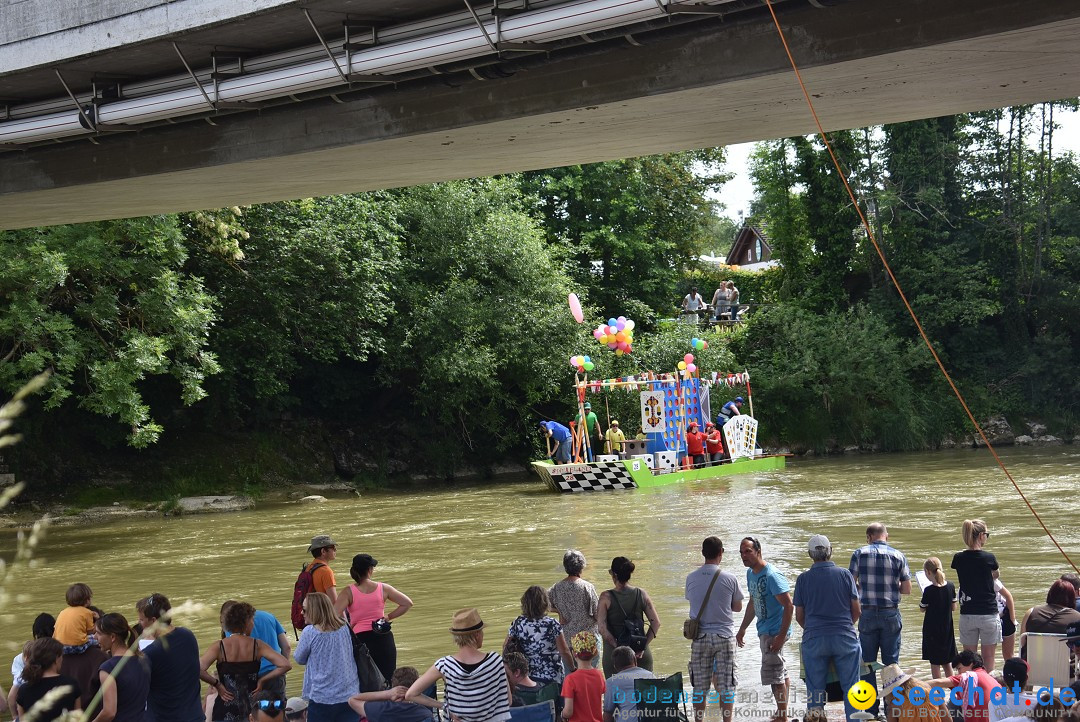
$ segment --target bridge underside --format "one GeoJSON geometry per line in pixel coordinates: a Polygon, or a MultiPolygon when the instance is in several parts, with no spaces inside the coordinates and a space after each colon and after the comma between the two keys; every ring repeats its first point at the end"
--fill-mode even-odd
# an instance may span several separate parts
{"type": "MultiPolygon", "coordinates": [[[[500,67],[506,77],[483,80],[467,74],[413,81],[395,89],[352,91],[337,97],[200,121],[101,138],[97,145],[84,140],[0,154],[0,229],[66,223],[377,189],[810,133],[814,126],[768,16],[757,13],[731,22],[708,19],[638,37],[635,42],[611,41],[545,58],[526,57],[500,67]]],[[[1007,0],[859,0],[824,9],[797,4],[781,5],[781,20],[826,129],[850,128],[1080,95],[1080,4],[1072,0],[1046,0],[1036,3],[1007,0]]]]}

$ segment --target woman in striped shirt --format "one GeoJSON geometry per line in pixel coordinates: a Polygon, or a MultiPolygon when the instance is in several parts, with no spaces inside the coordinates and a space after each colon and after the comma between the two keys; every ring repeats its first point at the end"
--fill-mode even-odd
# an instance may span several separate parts
{"type": "Polygon", "coordinates": [[[423,704],[423,692],[439,679],[444,679],[446,711],[462,722],[504,722],[510,719],[511,692],[500,655],[494,652],[482,653],[484,623],[475,607],[459,610],[454,616],[450,631],[458,648],[455,654],[439,658],[430,669],[411,685],[405,696],[405,700],[423,704]]]}

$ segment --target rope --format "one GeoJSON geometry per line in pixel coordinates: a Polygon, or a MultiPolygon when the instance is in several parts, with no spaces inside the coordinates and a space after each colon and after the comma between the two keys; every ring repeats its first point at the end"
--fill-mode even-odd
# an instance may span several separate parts
{"type": "Polygon", "coordinates": [[[765,0],[783,47],[813,118],[819,134],[854,206],[867,235],[883,265],[892,284],[898,293],[908,313],[912,319],[923,341],[967,416],[997,463],[1046,534],[1069,564],[1080,574],[1080,569],[1053,535],[1005,465],[970,410],[962,394],[956,386],[932,344],[893,272],[870,226],[827,137],[778,19],[771,0],[765,0]]]}

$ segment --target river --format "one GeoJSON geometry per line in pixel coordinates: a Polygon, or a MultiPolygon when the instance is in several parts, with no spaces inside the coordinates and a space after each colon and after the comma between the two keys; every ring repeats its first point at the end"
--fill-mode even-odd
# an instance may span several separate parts
{"type": "MultiPolygon", "coordinates": [[[[655,489],[581,495],[556,495],[532,477],[509,478],[493,483],[393,492],[372,492],[315,505],[264,502],[251,512],[116,522],[90,528],[53,528],[39,546],[34,568],[17,572],[8,584],[2,639],[9,659],[29,635],[32,620],[39,611],[60,612],[67,584],[80,580],[92,585],[95,605],[135,620],[134,601],[153,592],[164,593],[178,606],[177,622],[193,629],[204,648],[217,637],[217,610],[224,599],[242,599],[277,615],[287,628],[292,590],[310,536],[329,532],[341,546],[334,567],[340,587],[348,581],[349,558],[362,551],[379,559],[376,579],[392,584],[415,600],[414,609],[394,624],[400,663],[423,669],[452,647],[447,629],[453,611],[475,605],[490,626],[485,647],[498,649],[527,585],[549,585],[562,577],[561,556],[566,547],[581,548],[590,563],[584,575],[602,589],[609,585],[606,570],[613,556],[626,555],[638,565],[632,582],[646,588],[655,601],[663,626],[654,647],[657,672],[685,671],[689,648],[680,631],[688,609],[683,597],[684,576],[701,562],[700,541],[715,533],[725,544],[724,566],[746,582],[737,547],[742,536],[755,535],[762,540],[765,557],[792,579],[809,565],[805,545],[810,534],[823,533],[833,542],[837,561],[846,566],[852,550],[863,543],[866,523],[880,519],[890,527],[890,542],[907,554],[913,573],[929,555],[941,556],[949,579],[951,554],[962,548],[960,529],[963,518],[985,518],[993,534],[986,548],[998,556],[1004,582],[1017,599],[1018,614],[1044,600],[1048,585],[1068,567],[987,452],[965,450],[928,453],[862,455],[819,459],[793,459],[786,470],[655,489]]],[[[1002,457],[1051,530],[1074,559],[1080,560],[1080,521],[1075,493],[1080,489],[1080,447],[1070,446],[1045,449],[1007,449],[1002,457]]],[[[902,665],[921,667],[918,593],[903,600],[902,665]]],[[[757,686],[757,644],[747,644],[738,657],[744,688],[757,686]]],[[[12,533],[4,532],[3,557],[10,562],[14,545],[12,533]]],[[[289,677],[290,692],[299,690],[300,674],[289,677]]]]}

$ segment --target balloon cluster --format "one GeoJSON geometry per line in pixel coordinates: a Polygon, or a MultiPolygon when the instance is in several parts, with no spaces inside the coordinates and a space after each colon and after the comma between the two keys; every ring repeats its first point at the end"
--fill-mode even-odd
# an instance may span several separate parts
{"type": "Polygon", "coordinates": [[[707,349],[709,345],[706,340],[695,337],[691,339],[691,346],[696,350],[701,351],[707,349]]]}
{"type": "Polygon", "coordinates": [[[573,367],[580,373],[593,370],[595,366],[590,357],[586,355],[576,355],[569,358],[571,367],[573,367]]]}
{"type": "Polygon", "coordinates": [[[679,370],[684,372],[684,375],[688,375],[697,371],[697,367],[694,363],[695,357],[689,353],[684,356],[683,360],[678,363],[679,370]]]}
{"type": "Polygon", "coordinates": [[[598,342],[615,351],[616,356],[632,353],[634,321],[621,316],[617,318],[609,318],[606,324],[601,324],[592,332],[598,342]]]}

